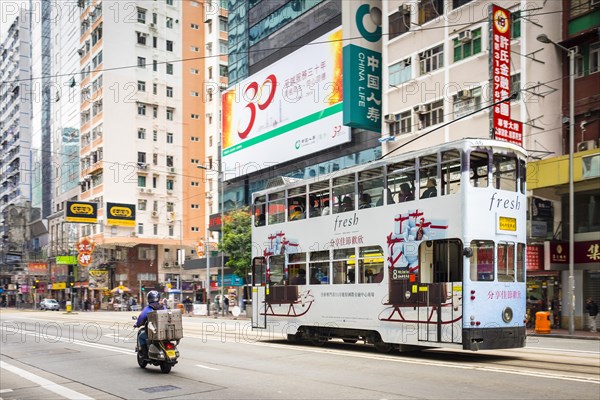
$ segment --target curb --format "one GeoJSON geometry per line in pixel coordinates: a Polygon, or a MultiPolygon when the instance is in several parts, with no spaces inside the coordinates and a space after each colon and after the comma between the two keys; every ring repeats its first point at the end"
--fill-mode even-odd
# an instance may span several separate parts
{"type": "Polygon", "coordinates": [[[584,336],[580,335],[558,334],[542,334],[530,333],[532,334],[527,334],[528,337],[544,337],[559,338],[568,339],[589,340],[600,340],[600,336],[584,336]]]}

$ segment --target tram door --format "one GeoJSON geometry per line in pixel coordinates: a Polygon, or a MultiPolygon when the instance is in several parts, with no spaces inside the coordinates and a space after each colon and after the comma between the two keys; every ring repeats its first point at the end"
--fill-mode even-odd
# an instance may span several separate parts
{"type": "Polygon", "coordinates": [[[266,328],[266,268],[266,261],[263,257],[257,257],[253,259],[252,268],[252,328],[262,329],[266,328]]]}
{"type": "Polygon", "coordinates": [[[420,341],[455,343],[462,343],[462,280],[463,276],[462,269],[463,265],[462,258],[462,242],[457,239],[442,240],[422,242],[419,248],[419,290],[423,292],[418,297],[419,304],[418,311],[418,337],[420,341]]]}

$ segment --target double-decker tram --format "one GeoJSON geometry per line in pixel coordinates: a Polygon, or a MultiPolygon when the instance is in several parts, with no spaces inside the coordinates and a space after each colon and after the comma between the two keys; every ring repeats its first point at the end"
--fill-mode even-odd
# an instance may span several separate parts
{"type": "Polygon", "coordinates": [[[291,340],[305,340],[320,344],[335,338],[352,343],[359,341],[373,344],[382,351],[411,349],[415,346],[459,348],[473,350],[523,347],[525,343],[526,293],[525,267],[526,237],[526,155],[522,148],[505,142],[482,139],[464,139],[423,150],[384,159],[304,180],[285,183],[253,194],[252,325],[254,329],[280,330],[291,340]]]}

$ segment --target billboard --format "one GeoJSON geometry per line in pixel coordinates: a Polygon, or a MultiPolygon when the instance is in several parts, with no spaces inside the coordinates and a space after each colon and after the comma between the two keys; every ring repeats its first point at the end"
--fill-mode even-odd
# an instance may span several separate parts
{"type": "MultiPolygon", "coordinates": [[[[350,141],[350,129],[343,126],[342,115],[343,96],[342,89],[342,30],[338,28],[310,43],[229,89],[222,95],[222,158],[225,170],[237,169],[240,175],[246,174],[251,167],[252,172],[314,153],[350,141]]],[[[235,178],[227,173],[223,180],[235,178]]]]}
{"type": "Polygon", "coordinates": [[[379,133],[381,132],[382,84],[382,13],[380,0],[343,0],[342,5],[342,16],[344,37],[343,60],[343,89],[344,93],[343,114],[343,124],[351,127],[364,129],[379,133]]]}
{"type": "MultiPolygon", "coordinates": [[[[490,64],[492,84],[492,94],[494,103],[507,99],[511,96],[511,87],[510,83],[511,73],[511,52],[510,48],[511,36],[511,12],[494,4],[491,5],[490,42],[490,64]]],[[[511,120],[511,105],[509,100],[495,105],[490,111],[493,136],[494,139],[501,140],[516,144],[522,146],[523,129],[522,122],[511,120]]]]}
{"type": "Polygon", "coordinates": [[[113,203],[107,202],[107,225],[130,226],[130,227],[135,226],[136,212],[135,205],[131,204],[113,203]]]}
{"type": "Polygon", "coordinates": [[[76,201],[67,201],[66,214],[66,222],[85,223],[97,223],[97,203],[93,203],[76,201]]]}

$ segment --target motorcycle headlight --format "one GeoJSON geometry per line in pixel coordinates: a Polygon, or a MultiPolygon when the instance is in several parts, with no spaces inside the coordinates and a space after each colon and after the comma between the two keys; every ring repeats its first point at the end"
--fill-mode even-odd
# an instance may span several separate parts
{"type": "Polygon", "coordinates": [[[510,307],[506,307],[503,311],[502,314],[502,318],[505,323],[510,323],[513,317],[513,312],[511,308],[510,307]]]}

